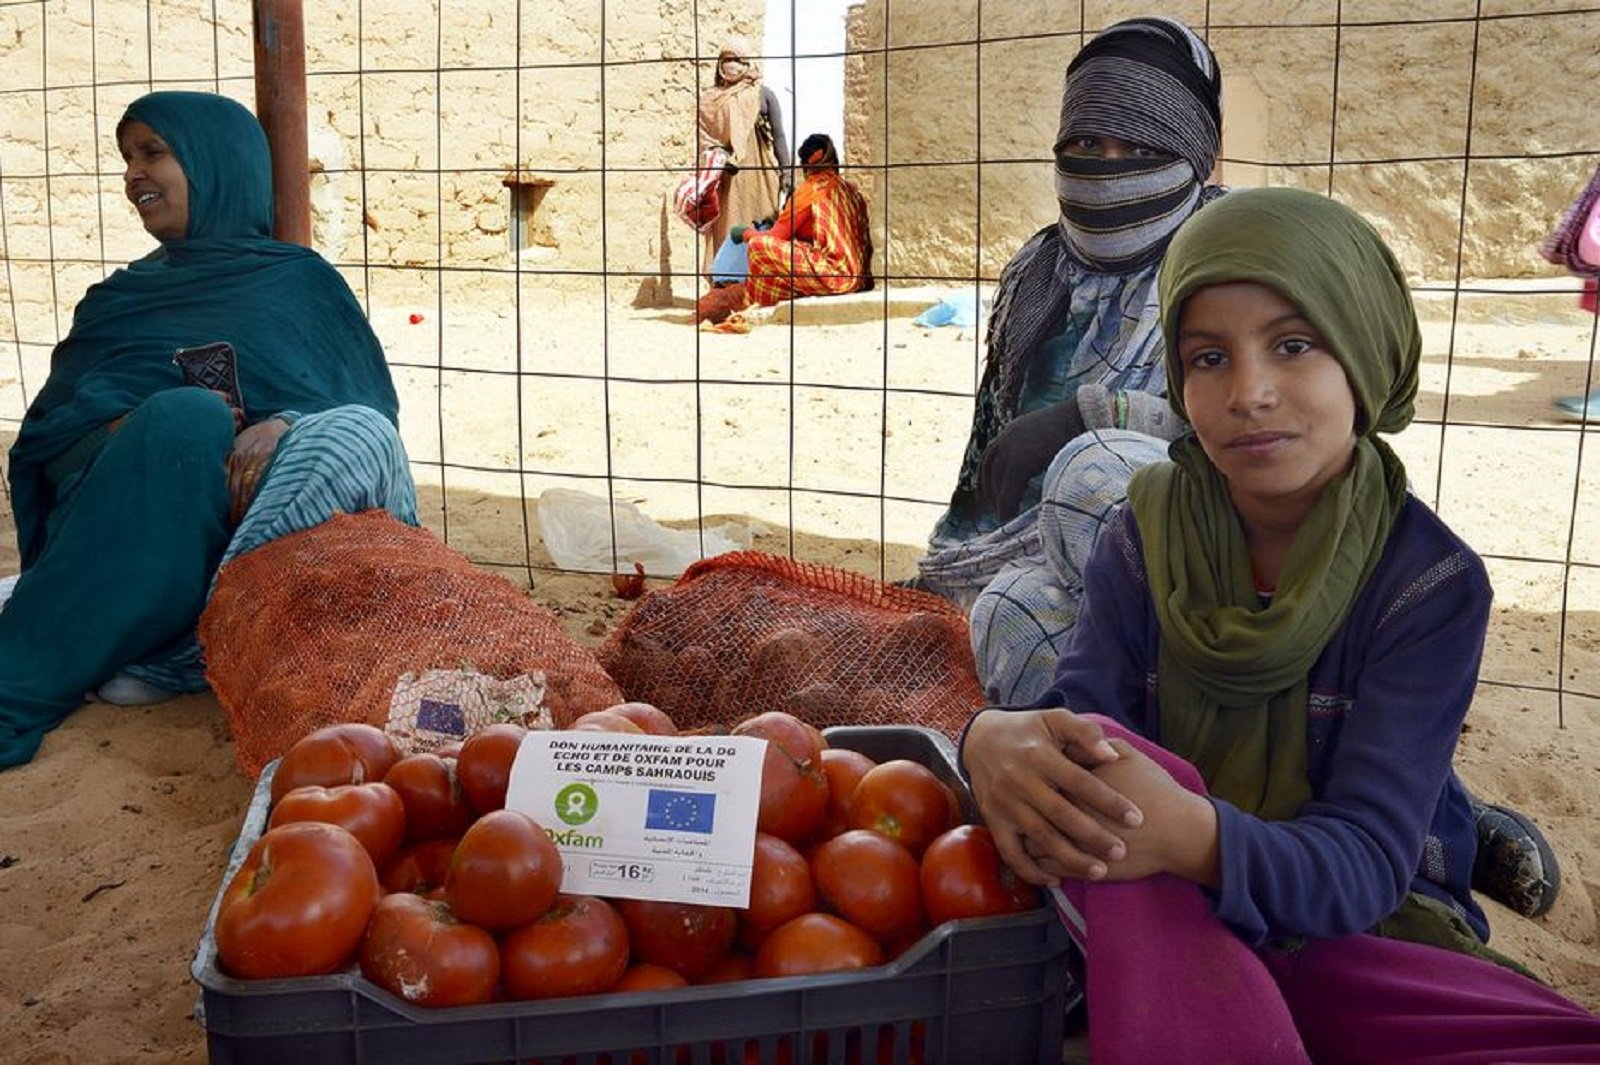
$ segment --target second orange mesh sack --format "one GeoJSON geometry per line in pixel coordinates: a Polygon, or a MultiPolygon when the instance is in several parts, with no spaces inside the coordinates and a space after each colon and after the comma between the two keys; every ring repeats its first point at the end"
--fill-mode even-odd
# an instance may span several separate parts
{"type": "Polygon", "coordinates": [[[726,730],[745,717],[771,710],[785,710],[815,726],[903,724],[925,725],[955,737],[985,700],[976,675],[965,616],[953,603],[929,594],[879,582],[856,573],[753,552],[720,555],[693,565],[673,587],[644,596],[599,651],[599,660],[630,700],[651,702],[671,715],[680,728],[726,730]]]}
{"type": "Polygon", "coordinates": [[[236,558],[222,570],[198,628],[210,682],[232,726],[239,765],[252,776],[306,733],[333,722],[365,722],[394,731],[390,711],[397,683],[406,674],[421,678],[430,671],[470,671],[504,680],[532,674],[540,707],[553,727],[564,727],[580,714],[622,702],[617,686],[601,669],[591,651],[566,635],[557,618],[505,579],[478,568],[425,529],[410,527],[377,510],[337,516],[319,526],[281,538],[236,558]]]}

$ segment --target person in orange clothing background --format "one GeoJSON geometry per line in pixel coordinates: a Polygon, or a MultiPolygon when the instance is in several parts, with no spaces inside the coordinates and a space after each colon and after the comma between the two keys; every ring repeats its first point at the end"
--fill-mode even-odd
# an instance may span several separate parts
{"type": "Polygon", "coordinates": [[[865,199],[855,184],[839,173],[839,156],[831,138],[823,134],[813,134],[804,141],[799,152],[805,176],[769,230],[735,227],[731,236],[747,245],[749,264],[746,282],[714,289],[697,303],[696,321],[721,322],[734,312],[753,305],[771,306],[791,297],[838,295],[872,288],[872,249],[865,199]]]}

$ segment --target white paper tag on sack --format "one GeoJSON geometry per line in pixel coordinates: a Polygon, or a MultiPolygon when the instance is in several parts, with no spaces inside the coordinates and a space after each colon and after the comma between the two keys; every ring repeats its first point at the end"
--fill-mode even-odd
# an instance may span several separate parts
{"type": "Polygon", "coordinates": [[[741,736],[671,737],[591,731],[555,731],[526,735],[512,767],[505,806],[526,813],[544,827],[564,858],[562,892],[747,908],[766,739],[741,736]]]}
{"type": "Polygon", "coordinates": [[[550,729],[553,724],[551,712],[545,704],[546,676],[541,670],[503,680],[470,670],[434,670],[418,674],[406,673],[398,679],[391,701],[386,730],[405,753],[436,750],[450,743],[458,742],[490,724],[509,721],[530,729],[550,729]]]}

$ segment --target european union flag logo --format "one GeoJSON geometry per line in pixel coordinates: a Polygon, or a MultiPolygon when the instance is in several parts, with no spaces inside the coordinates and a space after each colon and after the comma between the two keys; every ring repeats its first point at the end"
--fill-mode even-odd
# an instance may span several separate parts
{"type": "Polygon", "coordinates": [[[425,698],[420,701],[416,722],[417,727],[435,732],[458,736],[464,736],[466,729],[465,718],[459,705],[425,698]]]}
{"type": "Polygon", "coordinates": [[[649,830],[664,830],[708,834],[713,830],[716,794],[657,789],[651,789],[648,794],[645,828],[649,830]]]}

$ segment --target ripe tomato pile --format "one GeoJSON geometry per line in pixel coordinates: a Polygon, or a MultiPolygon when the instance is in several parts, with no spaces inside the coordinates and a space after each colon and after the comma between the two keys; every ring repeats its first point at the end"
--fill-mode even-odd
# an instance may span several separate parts
{"type": "MultiPolygon", "coordinates": [[[[946,920],[1018,912],[1039,905],[1038,893],[1003,865],[986,828],[963,822],[959,797],[926,766],[903,758],[877,764],[858,751],[828,747],[820,731],[785,712],[768,712],[740,722],[731,732],[766,739],[749,904],[747,909],[562,894],[562,856],[538,821],[504,806],[509,774],[525,731],[500,723],[473,734],[456,749],[403,756],[384,732],[368,725],[336,725],[306,736],[283,757],[272,782],[269,825],[225,889],[214,926],[219,960],[227,972],[245,978],[298,977],[339,971],[355,962],[370,981],[417,1005],[444,1006],[549,998],[859,969],[884,964],[946,920]]],[[[676,734],[671,718],[648,703],[627,703],[580,717],[573,729],[676,734]]]]}

